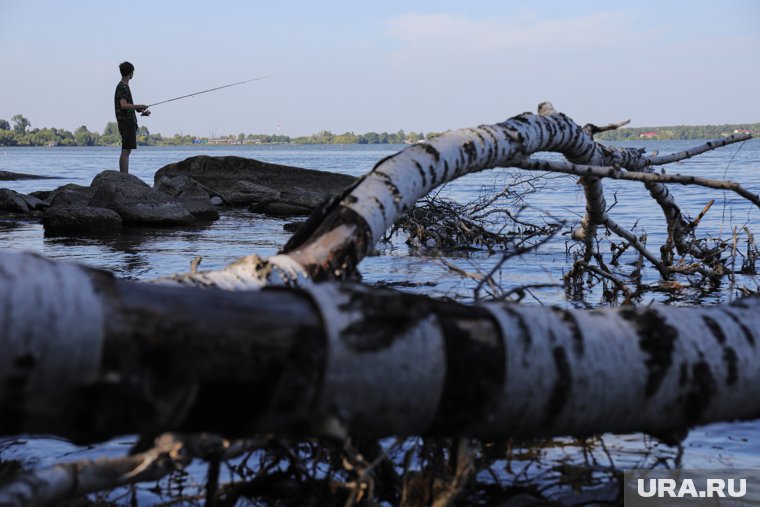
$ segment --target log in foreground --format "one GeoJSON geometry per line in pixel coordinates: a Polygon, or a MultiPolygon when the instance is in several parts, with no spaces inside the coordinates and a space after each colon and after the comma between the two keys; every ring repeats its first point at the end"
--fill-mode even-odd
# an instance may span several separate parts
{"type": "Polygon", "coordinates": [[[715,421],[760,417],[756,388],[760,383],[760,297],[751,297],[719,306],[683,308],[654,305],[642,308],[570,310],[499,303],[468,306],[420,296],[353,285],[318,284],[306,289],[270,289],[245,293],[166,286],[119,280],[106,273],[74,264],[53,262],[32,254],[0,253],[0,434],[51,433],[85,442],[125,433],[155,434],[165,431],[213,431],[229,436],[275,433],[337,436],[462,435],[496,438],[642,431],[665,436],[694,425],[715,421]]]}

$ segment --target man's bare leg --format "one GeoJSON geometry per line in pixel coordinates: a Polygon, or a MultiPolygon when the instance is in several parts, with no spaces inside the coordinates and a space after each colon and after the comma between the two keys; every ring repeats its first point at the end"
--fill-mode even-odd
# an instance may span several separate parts
{"type": "Polygon", "coordinates": [[[119,168],[121,173],[128,174],[129,158],[131,150],[127,149],[122,149],[121,154],[119,160],[119,168]]]}

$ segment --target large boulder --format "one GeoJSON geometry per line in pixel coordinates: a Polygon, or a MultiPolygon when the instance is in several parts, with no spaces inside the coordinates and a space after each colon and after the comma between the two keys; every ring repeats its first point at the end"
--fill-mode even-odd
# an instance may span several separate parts
{"type": "Polygon", "coordinates": [[[281,197],[281,192],[275,189],[243,180],[236,182],[228,188],[220,189],[219,191],[223,199],[227,202],[233,205],[265,204],[271,202],[279,201],[281,197]]]}
{"type": "Polygon", "coordinates": [[[64,234],[76,232],[95,233],[122,230],[122,217],[116,212],[109,209],[78,205],[62,205],[51,207],[45,211],[42,219],[46,234],[64,234]]]}
{"type": "Polygon", "coordinates": [[[91,185],[96,191],[89,202],[90,206],[110,209],[116,211],[121,217],[125,225],[146,225],[157,226],[188,225],[195,222],[195,218],[185,206],[173,197],[154,189],[135,176],[114,171],[107,170],[96,176],[91,185]]]}
{"type": "Polygon", "coordinates": [[[208,192],[196,181],[186,176],[178,176],[173,178],[163,177],[155,184],[155,189],[171,196],[175,198],[187,208],[196,219],[201,220],[215,220],[219,218],[219,214],[211,203],[211,198],[208,192]]]}
{"type": "Polygon", "coordinates": [[[298,210],[299,215],[303,209],[309,210],[326,199],[341,193],[343,189],[355,182],[355,178],[345,174],[305,169],[277,164],[273,164],[253,159],[230,156],[223,157],[197,156],[164,167],[158,170],[154,178],[156,183],[163,178],[172,178],[182,175],[192,178],[208,190],[211,196],[221,196],[228,204],[239,205],[250,205],[265,212],[275,201],[298,210]]]}
{"type": "Polygon", "coordinates": [[[295,206],[300,206],[312,209],[320,205],[329,197],[322,193],[313,191],[309,189],[298,186],[295,186],[281,193],[281,201],[295,206]]]}

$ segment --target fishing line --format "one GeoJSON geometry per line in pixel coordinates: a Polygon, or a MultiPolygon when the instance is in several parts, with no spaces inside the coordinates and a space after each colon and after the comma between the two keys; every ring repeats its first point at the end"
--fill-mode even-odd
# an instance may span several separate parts
{"type": "Polygon", "coordinates": [[[221,86],[205,90],[196,92],[181,96],[150,104],[147,107],[149,108],[153,106],[170,102],[214,91],[247,83],[264,79],[275,76],[273,75],[269,75],[265,76],[259,77],[256,78],[234,83],[221,86]]]}

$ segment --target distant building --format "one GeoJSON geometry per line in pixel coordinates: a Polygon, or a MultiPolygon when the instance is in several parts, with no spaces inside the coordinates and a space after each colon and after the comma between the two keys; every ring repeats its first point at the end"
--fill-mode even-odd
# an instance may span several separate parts
{"type": "Polygon", "coordinates": [[[645,132],[640,134],[639,137],[649,139],[658,137],[658,133],[656,132],[651,131],[649,132],[645,132]]]}
{"type": "Polygon", "coordinates": [[[734,134],[752,134],[752,131],[747,129],[735,129],[734,132],[734,134]]]}

